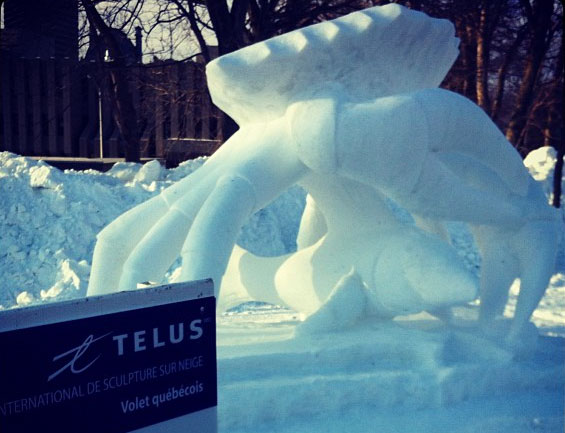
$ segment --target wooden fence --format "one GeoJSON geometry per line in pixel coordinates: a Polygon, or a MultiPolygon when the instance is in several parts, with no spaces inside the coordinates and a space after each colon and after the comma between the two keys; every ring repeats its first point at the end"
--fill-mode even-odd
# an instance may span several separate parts
{"type": "MultiPolygon", "coordinates": [[[[107,86],[97,72],[97,65],[92,62],[76,62],[66,59],[21,59],[2,53],[0,65],[0,149],[28,156],[79,157],[95,158],[106,157],[114,158],[123,156],[123,140],[113,119],[112,106],[107,86]]],[[[216,148],[222,140],[220,113],[212,104],[206,89],[203,64],[196,63],[135,65],[127,70],[141,135],[140,144],[142,157],[168,158],[172,155],[189,155],[205,154],[216,148]]]]}

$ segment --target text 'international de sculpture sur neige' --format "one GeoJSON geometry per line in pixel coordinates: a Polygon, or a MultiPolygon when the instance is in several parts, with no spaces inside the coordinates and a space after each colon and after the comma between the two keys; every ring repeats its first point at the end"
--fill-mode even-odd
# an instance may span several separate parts
{"type": "Polygon", "coordinates": [[[207,66],[208,84],[214,103],[236,121],[241,127],[198,171],[116,219],[98,235],[88,293],[92,295],[136,288],[138,282],[160,280],[181,251],[183,280],[214,278],[221,308],[249,299],[273,302],[310,315],[312,323],[332,321],[348,323],[365,316],[390,317],[424,311],[437,311],[481,297],[480,322],[487,325],[504,309],[512,280],[521,278],[521,289],[508,341],[517,343],[545,290],[553,270],[556,247],[557,220],[538,184],[528,175],[520,157],[487,115],[468,99],[438,87],[459,53],[452,23],[392,4],[365,10],[278,36],[216,59],[207,66]],[[297,239],[298,252],[279,257],[257,257],[234,245],[238,234],[248,217],[296,183],[309,192],[297,239]],[[463,265],[443,234],[442,224],[450,219],[469,223],[483,258],[479,283],[463,265]],[[401,223],[389,209],[388,199],[412,213],[418,226],[401,223]]]}

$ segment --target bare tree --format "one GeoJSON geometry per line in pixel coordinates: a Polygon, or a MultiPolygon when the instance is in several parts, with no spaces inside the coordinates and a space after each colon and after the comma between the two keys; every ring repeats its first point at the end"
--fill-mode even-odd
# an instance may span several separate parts
{"type": "Polygon", "coordinates": [[[544,58],[550,43],[551,19],[554,9],[554,0],[534,0],[532,5],[528,0],[521,0],[522,7],[524,9],[530,35],[530,42],[522,76],[521,83],[515,103],[515,109],[512,114],[511,118],[506,130],[506,136],[508,140],[518,147],[524,131],[529,111],[535,98],[535,86],[538,79],[544,58]]]}
{"type": "MultiPolygon", "coordinates": [[[[91,29],[95,30],[98,38],[102,39],[112,61],[108,62],[98,61],[100,73],[109,78],[111,97],[115,122],[125,142],[124,154],[127,161],[140,161],[140,155],[139,134],[135,107],[129,85],[126,69],[128,65],[128,54],[124,50],[112,28],[102,19],[92,0],[81,0],[91,29]]],[[[99,58],[103,54],[98,52],[99,58]]]]}

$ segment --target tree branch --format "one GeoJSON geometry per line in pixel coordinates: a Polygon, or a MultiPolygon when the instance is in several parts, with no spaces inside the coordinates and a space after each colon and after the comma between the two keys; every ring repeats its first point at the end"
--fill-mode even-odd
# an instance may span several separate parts
{"type": "Polygon", "coordinates": [[[179,10],[189,21],[192,30],[199,44],[201,52],[203,56],[206,63],[208,63],[211,59],[207,44],[198,25],[195,12],[194,5],[191,1],[188,1],[188,10],[183,6],[180,0],[172,0],[179,10]]]}

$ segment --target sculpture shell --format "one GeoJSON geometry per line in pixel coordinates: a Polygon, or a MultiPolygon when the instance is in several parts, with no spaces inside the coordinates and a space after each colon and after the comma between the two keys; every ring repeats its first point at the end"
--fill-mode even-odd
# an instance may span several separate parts
{"type": "Polygon", "coordinates": [[[457,57],[459,40],[455,37],[453,25],[447,20],[431,18],[425,14],[394,4],[390,4],[355,12],[334,20],[320,23],[260,42],[210,62],[207,67],[208,86],[214,103],[241,125],[252,122],[262,122],[282,116],[293,101],[310,98],[324,88],[335,93],[336,87],[350,101],[361,101],[438,86],[457,57]]]}

